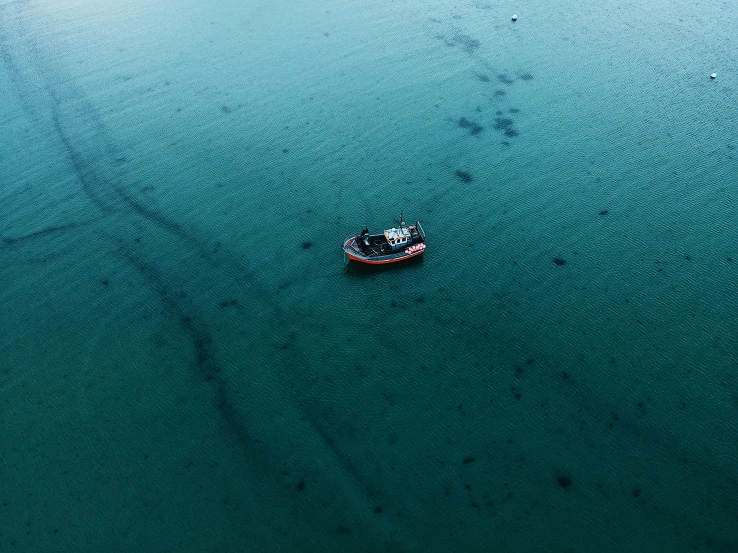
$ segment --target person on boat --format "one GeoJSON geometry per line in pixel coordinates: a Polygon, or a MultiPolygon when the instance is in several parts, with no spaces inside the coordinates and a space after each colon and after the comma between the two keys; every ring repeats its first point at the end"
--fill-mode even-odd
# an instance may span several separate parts
{"type": "Polygon", "coordinates": [[[362,231],[357,242],[360,251],[368,250],[370,245],[368,235],[368,228],[365,227],[362,231]]]}

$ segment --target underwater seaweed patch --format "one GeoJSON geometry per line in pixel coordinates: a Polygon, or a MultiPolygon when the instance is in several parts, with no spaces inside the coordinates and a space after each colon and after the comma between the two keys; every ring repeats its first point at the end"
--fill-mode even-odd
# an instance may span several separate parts
{"type": "Polygon", "coordinates": [[[476,122],[468,119],[462,116],[457,122],[459,127],[463,128],[468,129],[471,135],[475,135],[484,130],[484,127],[480,125],[476,122]]]}
{"type": "Polygon", "coordinates": [[[455,170],[455,175],[463,181],[463,182],[468,183],[472,181],[473,180],[471,175],[467,172],[462,170],[455,170]]]}

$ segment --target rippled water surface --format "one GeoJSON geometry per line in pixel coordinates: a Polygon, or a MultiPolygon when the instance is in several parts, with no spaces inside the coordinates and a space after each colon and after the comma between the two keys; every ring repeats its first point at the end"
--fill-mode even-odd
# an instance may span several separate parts
{"type": "Polygon", "coordinates": [[[0,551],[529,552],[738,551],[738,253],[736,223],[738,204],[738,5],[700,0],[667,2],[371,1],[10,1],[0,6],[0,551]],[[401,211],[427,231],[428,247],[420,262],[375,271],[343,264],[340,241],[366,224],[376,232],[393,225],[401,211]]]}

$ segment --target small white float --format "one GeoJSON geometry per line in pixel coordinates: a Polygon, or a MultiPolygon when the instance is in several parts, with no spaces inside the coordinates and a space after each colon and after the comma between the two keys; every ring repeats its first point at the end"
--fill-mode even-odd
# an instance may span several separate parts
{"type": "Polygon", "coordinates": [[[715,79],[717,75],[716,73],[712,73],[710,76],[711,79],[715,79]]]}
{"type": "Polygon", "coordinates": [[[516,21],[518,17],[517,14],[513,14],[512,16],[512,20],[515,21],[516,21]]]}

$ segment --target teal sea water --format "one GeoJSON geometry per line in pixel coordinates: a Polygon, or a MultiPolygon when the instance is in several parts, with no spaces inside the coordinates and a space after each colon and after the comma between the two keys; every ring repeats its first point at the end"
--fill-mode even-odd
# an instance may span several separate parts
{"type": "Polygon", "coordinates": [[[703,0],[576,2],[486,0],[165,1],[2,0],[0,12],[0,552],[201,551],[216,552],[523,552],[738,551],[738,150],[738,4],[703,0]],[[343,264],[340,241],[366,224],[375,232],[391,226],[401,211],[426,229],[429,245],[421,263],[373,271],[343,264]]]}

